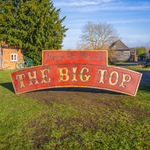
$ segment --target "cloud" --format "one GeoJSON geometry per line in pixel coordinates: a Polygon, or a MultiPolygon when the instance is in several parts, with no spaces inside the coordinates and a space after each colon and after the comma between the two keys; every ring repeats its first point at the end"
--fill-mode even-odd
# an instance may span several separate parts
{"type": "Polygon", "coordinates": [[[88,2],[84,1],[86,2],[80,2],[66,3],[55,3],[55,6],[80,6],[91,5],[95,5],[99,3],[93,2],[88,2]]]}
{"type": "Polygon", "coordinates": [[[136,23],[140,22],[138,23],[143,22],[150,22],[150,19],[148,18],[138,18],[138,19],[124,20],[110,21],[109,22],[109,23],[118,24],[132,23],[136,23]]]}
{"type": "Polygon", "coordinates": [[[132,35],[128,36],[130,35],[122,35],[123,38],[130,37],[131,40],[131,38],[134,39],[138,39],[143,38],[141,39],[147,38],[145,39],[150,38],[150,35],[148,34],[134,34],[136,35],[132,34],[132,35]]]}
{"type": "Polygon", "coordinates": [[[131,38],[125,37],[121,40],[129,47],[133,47],[142,46],[146,46],[144,47],[149,46],[150,48],[150,41],[149,40],[145,40],[131,39],[133,40],[129,39],[131,38]]]}
{"type": "Polygon", "coordinates": [[[65,6],[84,6],[93,5],[97,5],[103,3],[107,3],[115,0],[101,0],[91,1],[93,2],[89,1],[77,0],[79,1],[75,1],[71,2],[70,1],[62,2],[57,2],[56,1],[55,6],[62,6],[60,7],[65,6]]]}
{"type": "Polygon", "coordinates": [[[126,2],[118,0],[92,0],[94,1],[89,0],[83,1],[85,0],[75,0],[71,1],[67,0],[66,1],[62,1],[54,3],[55,6],[57,6],[61,7],[62,11],[65,12],[92,12],[102,10],[150,10],[150,2],[139,1],[139,2],[126,1],[126,2]]]}
{"type": "MultiPolygon", "coordinates": [[[[141,22],[146,23],[150,22],[150,18],[139,18],[137,19],[130,19],[124,20],[126,19],[122,20],[118,20],[120,19],[113,21],[110,20],[109,22],[104,20],[103,21],[101,20],[103,22],[107,22],[109,24],[119,24],[134,23],[143,23],[141,22]]],[[[78,19],[80,20],[71,20],[67,21],[69,26],[77,26],[84,25],[84,23],[89,21],[96,22],[97,22],[97,19],[89,19],[91,20],[87,19],[80,19],[82,20],[78,19]]]]}
{"type": "Polygon", "coordinates": [[[81,32],[81,30],[79,29],[70,29],[67,31],[72,32],[73,31],[77,32],[81,32]]]}
{"type": "Polygon", "coordinates": [[[133,7],[127,6],[117,6],[119,7],[115,6],[103,6],[101,5],[92,7],[90,6],[91,7],[88,6],[83,8],[79,8],[73,11],[84,12],[92,12],[102,10],[116,10],[114,11],[119,10],[150,10],[150,3],[148,6],[142,5],[144,6],[140,5],[142,6],[131,6],[133,7]]]}

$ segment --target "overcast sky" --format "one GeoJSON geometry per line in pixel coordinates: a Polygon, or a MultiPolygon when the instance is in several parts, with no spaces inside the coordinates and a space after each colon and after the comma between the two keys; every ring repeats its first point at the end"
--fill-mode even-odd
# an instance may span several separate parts
{"type": "Polygon", "coordinates": [[[106,22],[113,25],[122,41],[125,44],[129,47],[144,46],[146,47],[148,45],[150,48],[150,0],[52,0],[54,4],[54,7],[59,8],[61,8],[60,18],[66,16],[66,19],[62,22],[64,23],[62,24],[67,26],[65,27],[70,29],[66,32],[66,36],[64,39],[63,45],[64,45],[62,49],[66,50],[69,49],[77,49],[77,44],[80,40],[80,36],[83,35],[81,31],[84,25],[89,21],[96,22],[100,21],[102,22],[106,22]]]}

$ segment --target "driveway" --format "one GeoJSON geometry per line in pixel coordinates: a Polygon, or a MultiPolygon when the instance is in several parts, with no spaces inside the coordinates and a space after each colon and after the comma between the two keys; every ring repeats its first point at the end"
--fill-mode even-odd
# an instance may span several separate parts
{"type": "Polygon", "coordinates": [[[124,62],[124,64],[118,66],[121,67],[132,66],[137,65],[143,63],[141,62],[124,62]]]}
{"type": "MultiPolygon", "coordinates": [[[[141,79],[140,86],[141,86],[145,85],[150,86],[150,71],[136,70],[135,71],[142,73],[142,78],[141,79]]],[[[143,62],[126,62],[126,63],[119,66],[119,67],[123,67],[132,66],[142,63],[143,62]]]]}
{"type": "Polygon", "coordinates": [[[140,86],[147,85],[145,86],[150,86],[150,71],[134,70],[141,73],[142,73],[142,78],[141,79],[140,86]]]}

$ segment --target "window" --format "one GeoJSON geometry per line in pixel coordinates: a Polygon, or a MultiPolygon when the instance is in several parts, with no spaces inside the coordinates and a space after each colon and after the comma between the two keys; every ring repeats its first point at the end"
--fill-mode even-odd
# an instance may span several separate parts
{"type": "Polygon", "coordinates": [[[11,61],[17,61],[17,54],[11,54],[11,61]]]}

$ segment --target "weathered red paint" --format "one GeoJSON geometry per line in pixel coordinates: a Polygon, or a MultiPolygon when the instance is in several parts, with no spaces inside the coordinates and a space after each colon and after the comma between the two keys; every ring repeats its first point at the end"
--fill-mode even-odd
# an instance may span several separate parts
{"type": "Polygon", "coordinates": [[[105,51],[92,51],[87,50],[81,51],[82,50],[78,51],[79,50],[73,51],[62,51],[64,50],[58,51],[52,51],[44,50],[43,53],[43,63],[44,67],[46,65],[65,64],[88,64],[99,65],[106,66],[107,64],[107,52],[105,51]]]}
{"type": "Polygon", "coordinates": [[[11,76],[14,87],[16,94],[37,90],[50,88],[61,87],[82,87],[95,88],[109,90],[118,92],[130,95],[135,96],[141,79],[141,73],[117,67],[107,66],[107,61],[106,59],[107,55],[107,51],[94,51],[96,52],[95,56],[93,51],[85,51],[89,61],[79,58],[79,57],[83,51],[77,51],[77,53],[74,51],[55,51],[51,51],[43,51],[43,63],[44,65],[36,67],[32,67],[28,69],[26,69],[11,73],[11,76]],[[64,55],[64,60],[58,59],[49,60],[47,56],[49,55],[52,59],[53,53],[55,57],[58,56],[64,55]],[[101,56],[105,62],[98,62],[99,59],[92,59],[96,56],[101,56]],[[71,57],[70,60],[66,60],[65,55],[66,57],[67,53],[71,53],[71,55],[76,57],[71,57]],[[89,58],[88,56],[89,52],[89,58]]]}

